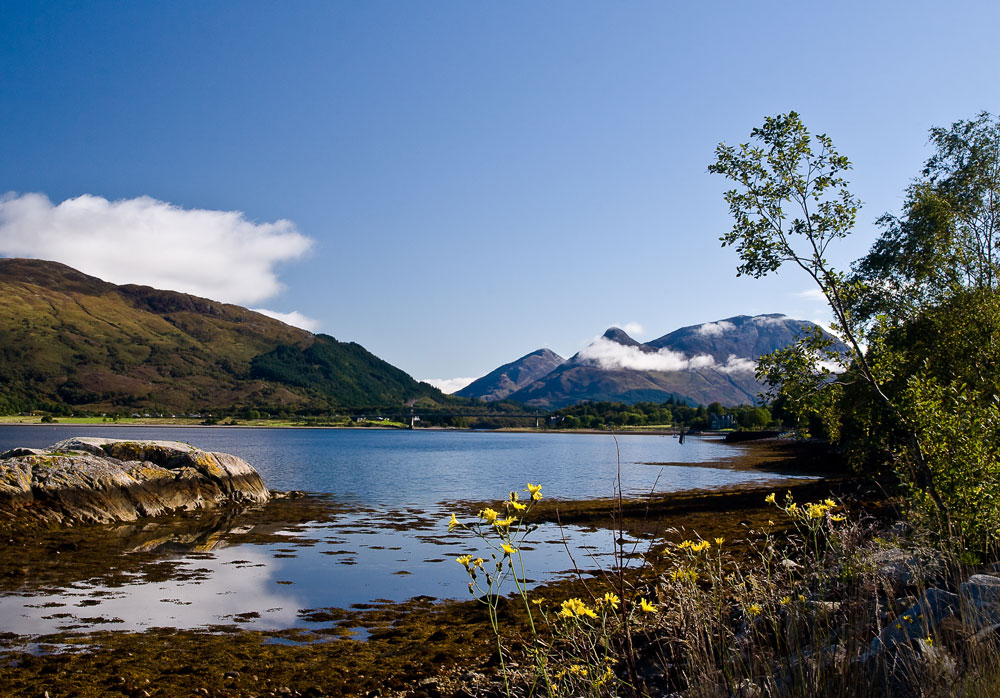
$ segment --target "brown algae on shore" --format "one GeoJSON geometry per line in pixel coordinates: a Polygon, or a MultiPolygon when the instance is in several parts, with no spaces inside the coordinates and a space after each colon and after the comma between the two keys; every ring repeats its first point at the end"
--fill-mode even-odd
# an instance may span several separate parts
{"type": "MultiPolygon", "coordinates": [[[[495,689],[496,668],[491,659],[495,647],[483,606],[475,601],[440,602],[428,596],[406,602],[358,604],[348,609],[317,608],[298,611],[302,627],[268,631],[244,627],[239,622],[268,609],[243,609],[223,624],[190,630],[157,627],[141,632],[86,632],[87,626],[115,621],[102,615],[66,617],[66,630],[36,638],[25,648],[25,638],[6,634],[1,641],[0,682],[8,695],[132,695],[205,695],[236,696],[299,695],[393,695],[423,686],[447,696],[463,688],[484,696],[495,689]]],[[[168,580],[180,574],[193,583],[200,580],[198,568],[186,569],[158,557],[173,548],[212,551],[223,536],[238,542],[287,544],[289,530],[296,531],[303,543],[316,533],[313,522],[330,520],[343,511],[321,496],[278,500],[265,507],[164,518],[134,526],[80,527],[33,538],[9,535],[8,553],[0,558],[0,585],[5,588],[58,588],[92,575],[103,574],[109,586],[135,584],[137,573],[145,581],[168,580]]],[[[642,557],[654,567],[665,540],[685,539],[693,529],[706,538],[720,536],[737,548],[749,529],[764,527],[774,511],[765,504],[763,487],[736,491],[684,493],[624,501],[623,527],[636,538],[632,567],[638,570],[642,557]]],[[[615,499],[574,502],[544,500],[532,519],[608,529],[614,526],[615,499]]],[[[553,602],[604,588],[601,575],[583,576],[535,588],[533,596],[553,602]]],[[[784,483],[802,499],[813,491],[829,493],[834,482],[784,483]]],[[[506,624],[517,634],[525,630],[516,607],[503,610],[506,624]]],[[[419,522],[431,538],[447,522],[419,522]]],[[[53,603],[51,616],[67,612],[53,603]]],[[[355,556],[355,551],[341,549],[334,552],[355,556]]]]}

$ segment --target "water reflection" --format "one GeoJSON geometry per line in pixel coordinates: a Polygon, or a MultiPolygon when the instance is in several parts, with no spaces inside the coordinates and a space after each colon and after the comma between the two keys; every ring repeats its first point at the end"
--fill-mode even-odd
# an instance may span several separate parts
{"type": "MultiPolygon", "coordinates": [[[[448,533],[444,511],[401,508],[392,510],[333,511],[325,520],[280,526],[255,514],[183,518],[168,524],[153,521],[143,525],[93,527],[103,539],[83,544],[69,539],[54,543],[60,560],[48,564],[62,572],[29,576],[19,587],[0,597],[0,624],[7,632],[34,636],[67,631],[121,630],[138,631],[159,626],[188,629],[227,624],[264,631],[335,624],[337,617],[303,613],[303,609],[364,607],[372,603],[400,602],[418,596],[451,599],[469,599],[468,576],[454,558],[469,551],[489,558],[487,546],[459,531],[448,533]],[[99,549],[113,542],[120,551],[107,550],[113,563],[100,570],[99,549]]],[[[522,547],[533,585],[574,573],[565,546],[573,550],[576,563],[589,570],[611,566],[612,533],[543,523],[522,547]]]]}

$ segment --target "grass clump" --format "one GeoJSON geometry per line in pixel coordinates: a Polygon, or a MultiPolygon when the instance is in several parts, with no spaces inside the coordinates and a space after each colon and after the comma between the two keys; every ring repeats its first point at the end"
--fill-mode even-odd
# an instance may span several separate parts
{"type": "Polygon", "coordinates": [[[521,511],[514,492],[504,513],[483,508],[476,521],[465,525],[452,516],[452,527],[463,526],[492,548],[488,559],[468,554],[457,559],[470,572],[470,588],[488,608],[506,695],[587,696],[672,696],[688,698],[774,698],[804,696],[853,697],[990,696],[1000,687],[999,625],[985,628],[974,625],[953,593],[971,572],[960,555],[945,555],[940,548],[924,547],[920,555],[905,538],[878,537],[874,521],[848,516],[841,502],[830,499],[799,503],[791,495],[766,497],[778,520],[758,529],[745,528],[741,541],[693,536],[649,550],[640,565],[628,570],[624,553],[617,556],[618,565],[603,577],[584,583],[581,590],[554,600],[529,587],[521,547],[534,527],[526,521],[535,499],[521,511]],[[512,582],[519,611],[527,620],[526,631],[503,617],[501,588],[512,582]],[[902,579],[888,559],[913,566],[908,579],[902,579]],[[950,605],[945,612],[933,605],[941,600],[950,605]]]}

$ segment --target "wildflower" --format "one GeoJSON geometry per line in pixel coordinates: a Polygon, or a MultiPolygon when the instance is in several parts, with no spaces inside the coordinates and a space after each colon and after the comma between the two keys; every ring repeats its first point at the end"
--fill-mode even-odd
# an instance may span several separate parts
{"type": "Polygon", "coordinates": [[[620,598],[615,594],[611,592],[607,592],[603,597],[602,601],[614,609],[618,608],[620,602],[620,598]]]}
{"type": "Polygon", "coordinates": [[[505,555],[511,555],[518,550],[507,543],[503,543],[502,548],[505,555]]]}
{"type": "Polygon", "coordinates": [[[451,518],[449,522],[449,533],[456,527],[460,525],[460,523],[457,519],[454,513],[452,513],[451,518]]]}
{"type": "Polygon", "coordinates": [[[824,500],[824,505],[830,509],[832,509],[836,507],[836,503],[831,499],[828,499],[824,500]]]}
{"type": "Polygon", "coordinates": [[[903,619],[908,622],[911,623],[913,622],[913,617],[907,614],[903,616],[903,619]]]}
{"type": "Polygon", "coordinates": [[[758,603],[752,603],[746,607],[746,611],[750,616],[755,617],[760,615],[763,609],[758,603]]]}
{"type": "Polygon", "coordinates": [[[512,523],[516,521],[516,517],[512,516],[502,520],[500,519],[493,521],[493,525],[499,528],[504,528],[509,527],[512,523]]]}
{"type": "Polygon", "coordinates": [[[587,676],[587,669],[578,664],[574,664],[569,667],[569,673],[583,676],[587,676]]]}
{"type": "Polygon", "coordinates": [[[693,545],[692,541],[689,540],[685,540],[683,541],[677,545],[678,549],[682,549],[681,550],[689,548],[693,545]]]}
{"type": "Polygon", "coordinates": [[[707,541],[703,540],[698,543],[691,546],[691,551],[698,553],[703,551],[709,548],[711,544],[707,541]]]}
{"type": "Polygon", "coordinates": [[[776,499],[776,495],[772,492],[765,498],[765,502],[770,504],[774,504],[776,499]]]}
{"type": "Polygon", "coordinates": [[[531,495],[532,500],[537,501],[542,499],[541,488],[542,490],[542,485],[532,485],[531,483],[527,483],[527,488],[531,495]]]}
{"type": "Polygon", "coordinates": [[[785,595],[787,596],[783,596],[780,600],[780,604],[784,606],[790,604],[791,600],[790,596],[785,595]]]}
{"type": "Polygon", "coordinates": [[[456,558],[456,562],[463,565],[468,569],[472,560],[472,556],[467,554],[456,558]]]}
{"type": "Polygon", "coordinates": [[[531,603],[539,606],[545,603],[544,599],[532,599],[531,603]]]}
{"type": "Polygon", "coordinates": [[[472,560],[471,564],[473,567],[477,567],[481,569],[482,569],[485,562],[484,558],[479,557],[474,560],[472,560]]]}
{"type": "Polygon", "coordinates": [[[724,538],[720,537],[718,537],[714,539],[716,545],[721,547],[724,541],[724,538]]]}
{"type": "Polygon", "coordinates": [[[498,512],[497,512],[491,508],[486,508],[478,513],[480,518],[491,524],[496,520],[498,516],[498,512]]]}
{"type": "Polygon", "coordinates": [[[797,513],[799,508],[798,509],[798,504],[794,502],[792,502],[787,508],[788,513],[793,515],[797,513]]]}
{"type": "Polygon", "coordinates": [[[526,505],[517,501],[511,500],[506,503],[513,508],[518,511],[524,511],[527,507],[526,505]]]}
{"type": "Polygon", "coordinates": [[[837,522],[841,522],[845,521],[847,517],[843,515],[833,515],[830,517],[832,521],[837,522]]]}
{"type": "Polygon", "coordinates": [[[515,502],[519,500],[519,495],[517,491],[511,491],[510,494],[510,501],[514,501],[515,502]]]}
{"type": "Polygon", "coordinates": [[[650,613],[657,613],[658,611],[655,605],[650,603],[643,597],[641,597],[639,602],[640,608],[643,612],[650,613]]]}
{"type": "Polygon", "coordinates": [[[679,581],[688,580],[693,582],[697,580],[699,574],[694,570],[688,570],[681,569],[675,570],[671,573],[671,578],[675,581],[679,581]]]}
{"type": "Polygon", "coordinates": [[[929,646],[933,645],[933,640],[931,636],[927,636],[925,639],[925,641],[929,646]]]}
{"type": "Polygon", "coordinates": [[[571,598],[562,602],[560,610],[557,614],[558,616],[569,619],[585,616],[593,618],[597,617],[595,611],[587,606],[584,602],[578,598],[571,598]]]}

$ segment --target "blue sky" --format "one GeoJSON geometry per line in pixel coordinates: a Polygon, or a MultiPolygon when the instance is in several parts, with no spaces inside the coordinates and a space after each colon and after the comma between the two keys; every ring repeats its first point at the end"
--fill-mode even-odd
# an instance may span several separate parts
{"type": "Polygon", "coordinates": [[[610,325],[638,324],[637,339],[652,339],[678,327],[743,314],[781,312],[805,319],[825,319],[804,278],[790,271],[764,281],[735,278],[736,255],[717,241],[730,225],[722,195],[727,183],[705,172],[717,142],[740,142],[764,116],[795,109],[815,132],[826,132],[853,162],[852,189],[865,203],[856,232],[834,256],[843,266],[864,252],[875,237],[874,218],[899,207],[904,189],[927,156],[927,128],[998,109],[1000,3],[990,2],[769,2],[492,2],[7,3],[0,4],[0,195],[0,256],[49,256],[114,281],[172,285],[253,307],[306,316],[316,330],[359,343],[418,378],[476,377],[542,345],[569,356],[610,325]]]}

